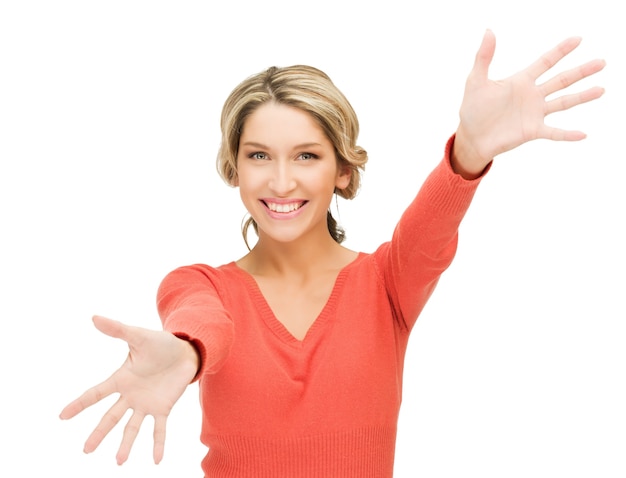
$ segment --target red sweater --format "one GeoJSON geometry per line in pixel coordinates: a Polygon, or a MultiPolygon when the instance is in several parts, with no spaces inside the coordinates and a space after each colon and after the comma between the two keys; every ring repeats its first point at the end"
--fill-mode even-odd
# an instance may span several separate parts
{"type": "Polygon", "coordinates": [[[445,159],[431,173],[397,225],[391,241],[383,244],[372,254],[362,253],[339,273],[328,302],[302,341],[295,339],[275,317],[252,276],[232,262],[217,268],[204,265],[185,266],[172,272],[163,280],[158,293],[158,308],[165,330],[192,341],[199,350],[202,364],[198,374],[203,414],[201,441],[210,449],[201,465],[207,478],[392,477],[398,415],[401,402],[403,365],[409,333],[444,270],[448,267],[456,251],[458,226],[471,201],[479,181],[467,181],[453,172],[448,161],[453,138],[447,143],[445,159]]]}

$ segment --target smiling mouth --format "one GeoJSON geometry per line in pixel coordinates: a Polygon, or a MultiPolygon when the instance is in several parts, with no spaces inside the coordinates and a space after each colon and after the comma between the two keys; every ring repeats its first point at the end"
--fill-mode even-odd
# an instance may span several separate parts
{"type": "Polygon", "coordinates": [[[262,200],[263,204],[271,211],[277,213],[290,213],[295,211],[299,209],[308,202],[306,201],[301,201],[290,203],[275,203],[262,200]]]}

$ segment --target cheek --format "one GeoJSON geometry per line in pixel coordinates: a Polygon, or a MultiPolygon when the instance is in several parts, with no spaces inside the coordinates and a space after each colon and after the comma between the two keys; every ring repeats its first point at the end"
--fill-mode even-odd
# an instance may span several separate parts
{"type": "Polygon", "coordinates": [[[240,196],[245,202],[247,198],[258,196],[264,188],[264,179],[262,174],[259,174],[259,171],[251,171],[245,167],[239,169],[238,175],[236,179],[240,195],[240,196]]]}
{"type": "Polygon", "coordinates": [[[251,179],[253,177],[250,173],[249,169],[243,165],[238,168],[235,179],[236,185],[240,188],[246,189],[250,187],[251,179]]]}
{"type": "Polygon", "coordinates": [[[256,196],[250,186],[246,182],[245,180],[239,180],[238,183],[239,195],[241,202],[248,212],[251,213],[257,203],[256,196]]]}

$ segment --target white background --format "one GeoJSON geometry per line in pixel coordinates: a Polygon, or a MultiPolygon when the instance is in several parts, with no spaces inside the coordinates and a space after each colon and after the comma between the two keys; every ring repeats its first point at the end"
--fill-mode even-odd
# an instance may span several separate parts
{"type": "Polygon", "coordinates": [[[319,0],[310,2],[18,1],[0,3],[0,267],[2,403],[0,476],[201,477],[197,386],[191,386],[171,415],[165,459],[158,467],[151,463],[151,424],[143,430],[127,464],[117,468],[114,457],[122,430],[115,430],[94,454],[84,456],[81,445],[113,398],[66,423],[57,418],[64,405],[114,370],[126,355],[124,344],[97,333],[89,319],[96,313],[144,327],[160,328],[153,299],[161,278],[174,267],[198,261],[218,266],[246,253],[238,228],[244,213],[236,191],[225,186],[214,171],[221,105],[231,89],[245,77],[272,65],[311,64],[325,70],[349,98],[361,119],[360,143],[371,156],[361,192],[353,202],[339,202],[340,218],[348,233],[348,247],[369,252],[389,237],[399,215],[440,157],[446,140],[455,128],[464,82],[485,28],[494,29],[498,42],[491,77],[511,75],[568,35],[583,35],[583,44],[558,70],[598,57],[607,59],[607,69],[585,85],[603,84],[608,91],[600,101],[548,119],[550,124],[584,130],[590,136],[581,143],[534,142],[499,158],[482,185],[462,228],[458,255],[416,326],[407,357],[404,400],[399,426],[396,467],[398,477],[626,477],[626,364],[624,134],[625,35],[618,1],[537,1],[348,2],[319,0]]]}

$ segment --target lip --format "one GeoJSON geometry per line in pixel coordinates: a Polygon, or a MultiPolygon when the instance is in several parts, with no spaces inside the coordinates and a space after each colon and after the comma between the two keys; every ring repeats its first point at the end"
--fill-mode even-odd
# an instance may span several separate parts
{"type": "Polygon", "coordinates": [[[280,220],[285,220],[292,219],[300,215],[307,205],[308,201],[303,199],[291,198],[292,199],[276,198],[263,198],[259,200],[269,217],[280,220]],[[280,205],[297,204],[301,204],[298,208],[289,212],[277,212],[269,208],[268,203],[280,205]]]}

